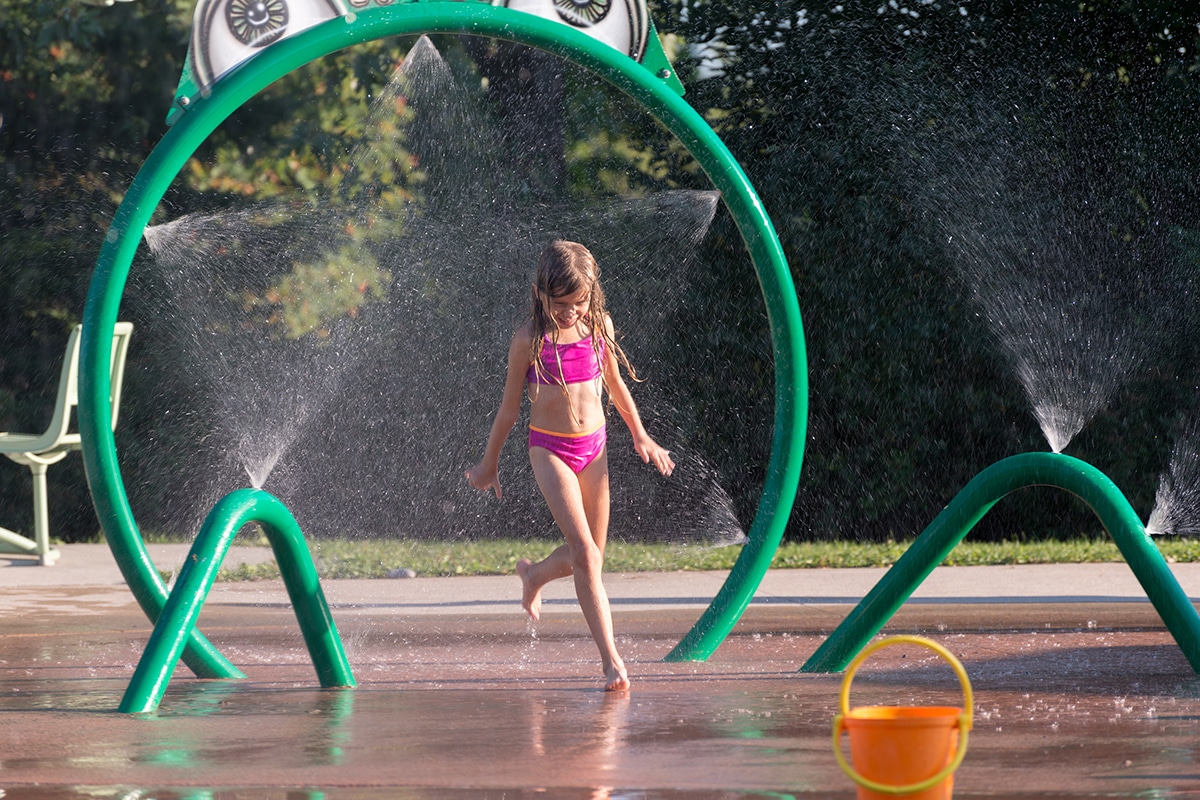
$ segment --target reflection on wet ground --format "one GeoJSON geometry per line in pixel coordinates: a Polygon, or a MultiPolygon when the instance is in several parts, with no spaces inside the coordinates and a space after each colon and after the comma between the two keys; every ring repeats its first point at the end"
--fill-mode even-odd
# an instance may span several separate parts
{"type": "MultiPolygon", "coordinates": [[[[564,610],[533,626],[518,615],[400,617],[390,610],[346,610],[337,618],[360,686],[352,691],[319,689],[294,618],[282,607],[221,606],[204,611],[201,627],[250,678],[244,681],[196,681],[181,667],[156,715],[130,716],[114,713],[149,632],[140,612],[127,602],[82,615],[29,613],[3,623],[0,644],[0,785],[9,799],[116,798],[378,798],[540,797],[597,798],[854,797],[853,786],[836,765],[829,736],[842,676],[798,674],[799,667],[846,612],[846,607],[753,607],[726,643],[705,663],[665,663],[661,660],[696,618],[689,610],[616,611],[620,643],[635,682],[632,693],[602,693],[595,650],[576,611],[564,610]]],[[[1200,682],[1148,603],[1101,604],[923,605],[903,609],[885,632],[923,634],[942,642],[964,662],[975,688],[975,730],[955,785],[955,797],[1200,797],[1200,682]]],[[[857,672],[850,704],[960,705],[955,675],[937,656],[919,647],[881,649],[857,672]]]]}

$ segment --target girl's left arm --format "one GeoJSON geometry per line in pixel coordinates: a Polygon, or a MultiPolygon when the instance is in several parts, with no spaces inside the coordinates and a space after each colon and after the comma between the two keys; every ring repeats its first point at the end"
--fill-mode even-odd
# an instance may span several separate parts
{"type": "MultiPolygon", "coordinates": [[[[659,445],[646,431],[632,396],[621,375],[616,355],[610,348],[606,353],[604,369],[606,385],[611,399],[632,435],[635,450],[645,463],[652,463],[664,477],[671,475],[675,465],[668,451],[659,445]]],[[[605,325],[611,341],[614,334],[613,326],[610,318],[606,318],[605,325]]]]}

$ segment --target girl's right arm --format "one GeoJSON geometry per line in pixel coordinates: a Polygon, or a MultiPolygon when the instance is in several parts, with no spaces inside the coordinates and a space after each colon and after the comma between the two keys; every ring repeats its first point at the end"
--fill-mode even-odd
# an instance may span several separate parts
{"type": "Polygon", "coordinates": [[[502,401],[494,419],[488,439],[484,456],[478,464],[466,471],[466,478],[473,487],[482,491],[492,489],[498,499],[502,499],[502,491],[498,475],[498,463],[501,449],[518,418],[529,365],[531,336],[523,326],[513,336],[508,355],[507,373],[502,401]]]}

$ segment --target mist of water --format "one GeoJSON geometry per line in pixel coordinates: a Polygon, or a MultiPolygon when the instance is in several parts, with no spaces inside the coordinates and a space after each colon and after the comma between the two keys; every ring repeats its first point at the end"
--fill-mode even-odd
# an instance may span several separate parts
{"type": "MultiPolygon", "coordinates": [[[[997,262],[976,272],[965,265],[980,266],[980,261],[964,262],[963,274],[971,288],[971,293],[1028,398],[1032,412],[1053,453],[1062,452],[1087,422],[1104,409],[1142,360],[1145,351],[1131,319],[1115,311],[1103,286],[1078,281],[1056,282],[1022,277],[997,262]]],[[[986,248],[986,240],[976,244],[986,248]]]]}
{"type": "Polygon", "coordinates": [[[1200,422],[1193,421],[1175,443],[1167,469],[1162,472],[1153,508],[1146,525],[1147,532],[1153,534],[1170,534],[1193,535],[1200,534],[1200,422]]]}
{"type": "Polygon", "coordinates": [[[671,375],[675,349],[689,343],[669,323],[688,295],[698,248],[717,208],[716,192],[672,192],[588,202],[565,199],[524,203],[520,178],[509,170],[510,155],[485,145],[497,141],[494,124],[427,39],[421,39],[371,108],[367,138],[348,149],[349,179],[376,171],[393,138],[400,135],[426,175],[420,199],[383,205],[377,193],[337,205],[291,198],[217,213],[192,215],[146,230],[153,260],[133,290],[163,375],[162,418],[177,427],[190,452],[158,454],[153,467],[172,488],[145,494],[195,506],[193,511],[174,510],[183,526],[191,526],[219,496],[248,480],[280,496],[311,535],[457,537],[537,535],[554,531],[532,477],[517,426],[500,459],[506,497],[501,505],[467,487],[462,471],[480,457],[502,391],[509,337],[529,311],[533,267],[544,243],[557,236],[584,241],[600,262],[610,311],[633,363],[649,380],[632,388],[648,427],[681,466],[671,479],[662,479],[638,460],[621,425],[609,430],[612,478],[614,537],[719,543],[744,537],[715,467],[689,443],[688,431],[699,415],[671,375]],[[387,279],[382,291],[365,291],[353,312],[295,338],[281,333],[272,309],[254,301],[293,266],[353,242],[367,224],[391,226],[364,248],[387,279]],[[397,109],[412,110],[413,123],[398,125],[397,109]]]}
{"type": "MultiPolygon", "coordinates": [[[[1029,121],[1029,110],[996,94],[976,98],[968,116],[946,119],[924,144],[930,162],[918,170],[924,183],[917,192],[957,271],[957,276],[1024,390],[1032,412],[1053,452],[1061,452],[1090,420],[1102,411],[1153,351],[1171,310],[1169,287],[1159,277],[1167,265],[1138,238],[1121,231],[1131,221],[1119,217],[1104,171],[1113,168],[1060,131],[1043,130],[1029,121]]],[[[1068,113],[1055,122],[1069,132],[1074,126],[1068,113]]]]}

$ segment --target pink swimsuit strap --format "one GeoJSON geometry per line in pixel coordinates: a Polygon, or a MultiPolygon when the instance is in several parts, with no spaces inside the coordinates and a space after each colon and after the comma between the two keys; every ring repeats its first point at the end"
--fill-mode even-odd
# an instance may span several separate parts
{"type": "Polygon", "coordinates": [[[540,373],[535,364],[530,365],[527,375],[527,381],[531,383],[548,384],[568,384],[588,382],[600,377],[602,371],[601,362],[605,349],[604,339],[600,339],[600,359],[593,348],[591,336],[574,343],[564,344],[555,344],[547,334],[543,340],[543,345],[539,358],[541,365],[540,373]]]}

